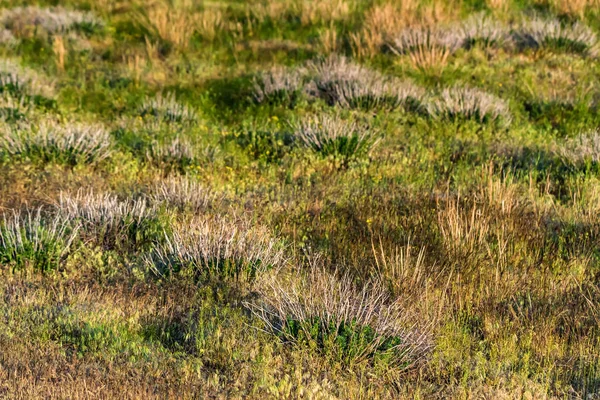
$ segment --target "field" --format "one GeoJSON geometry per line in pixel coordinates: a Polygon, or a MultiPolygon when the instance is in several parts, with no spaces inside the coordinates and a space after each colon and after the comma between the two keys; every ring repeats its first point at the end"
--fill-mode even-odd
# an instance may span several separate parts
{"type": "Polygon", "coordinates": [[[321,399],[600,399],[600,0],[129,0],[4,1],[0,1],[0,399],[294,398],[321,399]]]}

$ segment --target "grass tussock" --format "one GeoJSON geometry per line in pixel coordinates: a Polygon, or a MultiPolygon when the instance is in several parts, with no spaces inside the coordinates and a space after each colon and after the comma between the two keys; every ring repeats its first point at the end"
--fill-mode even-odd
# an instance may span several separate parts
{"type": "Polygon", "coordinates": [[[409,311],[392,302],[385,290],[376,282],[367,283],[361,288],[356,287],[349,276],[336,277],[316,268],[306,277],[300,277],[290,282],[273,279],[261,284],[259,290],[262,295],[262,302],[248,304],[253,313],[263,321],[267,330],[292,343],[307,346],[351,365],[363,362],[384,362],[388,367],[403,370],[415,367],[427,356],[431,348],[429,332],[418,327],[409,311]]]}
{"type": "Polygon", "coordinates": [[[111,136],[103,126],[79,123],[61,124],[50,119],[39,124],[24,123],[17,127],[8,128],[6,134],[0,140],[0,148],[3,152],[11,157],[22,159],[36,160],[42,162],[55,162],[69,165],[97,163],[109,157],[112,151],[112,145],[111,136]]]}
{"type": "Polygon", "coordinates": [[[204,211],[220,201],[220,197],[208,188],[192,178],[183,176],[174,176],[167,179],[157,182],[153,188],[151,196],[152,201],[157,204],[163,204],[183,210],[190,210],[195,213],[204,211]]]}
{"type": "Polygon", "coordinates": [[[77,224],[70,220],[61,216],[45,216],[41,208],[36,211],[31,211],[20,214],[14,212],[12,216],[4,215],[2,224],[0,228],[0,264],[15,270],[31,269],[35,271],[46,272],[58,269],[71,250],[79,228],[77,224]]]}
{"type": "Polygon", "coordinates": [[[324,156],[338,156],[347,162],[367,154],[378,141],[377,132],[365,125],[355,121],[349,121],[344,119],[339,116],[322,115],[304,119],[298,122],[293,127],[294,135],[298,141],[308,148],[324,156]]]}
{"type": "Polygon", "coordinates": [[[49,35],[62,34],[73,30],[92,31],[102,28],[104,25],[103,21],[99,19],[91,13],[75,10],[71,10],[61,7],[42,8],[37,6],[27,6],[25,7],[17,7],[3,10],[0,14],[0,25],[7,29],[19,37],[30,35],[40,31],[49,35]]]}
{"type": "Polygon", "coordinates": [[[261,73],[258,77],[256,77],[253,84],[255,100],[259,103],[266,102],[274,102],[283,101],[293,103],[301,93],[303,86],[303,75],[302,71],[293,69],[275,68],[269,71],[261,73]]]}
{"type": "Polygon", "coordinates": [[[42,96],[48,98],[53,98],[55,91],[54,83],[46,76],[30,68],[23,66],[15,60],[5,58],[0,61],[0,90],[2,93],[7,92],[18,97],[29,97],[42,96]]]}
{"type": "Polygon", "coordinates": [[[157,247],[150,256],[146,258],[146,262],[153,271],[160,276],[167,276],[177,273],[188,275],[210,277],[233,278],[240,280],[252,280],[260,273],[273,269],[281,268],[285,262],[285,255],[281,242],[271,236],[268,230],[260,226],[255,226],[245,221],[232,221],[225,218],[208,216],[203,218],[195,218],[185,229],[175,230],[171,235],[167,235],[163,244],[157,247]]]}
{"type": "Polygon", "coordinates": [[[600,132],[596,130],[591,131],[566,140],[560,145],[556,147],[555,151],[566,163],[576,166],[580,166],[592,163],[597,165],[600,160],[600,132]]]}
{"type": "Polygon", "coordinates": [[[505,101],[495,96],[478,89],[458,86],[457,87],[449,88],[443,90],[439,97],[427,103],[427,109],[430,115],[434,118],[445,118],[450,120],[454,120],[462,118],[475,120],[481,123],[493,123],[510,124],[511,120],[511,115],[508,106],[505,101]]]}
{"type": "Polygon", "coordinates": [[[193,109],[186,105],[179,103],[176,99],[174,94],[164,94],[160,93],[153,98],[145,100],[139,108],[139,115],[143,118],[155,118],[166,122],[179,123],[191,123],[196,121],[197,117],[193,109]]]}
{"type": "Polygon", "coordinates": [[[538,17],[525,22],[520,27],[515,30],[514,34],[515,42],[520,48],[541,49],[547,48],[556,49],[580,53],[594,57],[598,55],[598,42],[596,33],[578,21],[571,25],[566,25],[557,20],[547,20],[538,17]]]}
{"type": "Polygon", "coordinates": [[[391,108],[418,109],[424,97],[424,90],[409,81],[389,78],[362,66],[346,58],[338,56],[332,56],[325,59],[309,63],[309,69],[313,72],[314,76],[309,85],[308,90],[331,105],[339,105],[343,107],[368,109],[377,108],[391,108]]]}
{"type": "Polygon", "coordinates": [[[75,195],[62,194],[57,206],[59,214],[68,220],[77,221],[81,226],[84,239],[104,248],[110,249],[121,246],[132,245],[139,248],[149,244],[162,233],[164,227],[157,215],[156,209],[148,204],[147,200],[141,198],[136,200],[122,201],[115,195],[108,193],[98,193],[80,190],[75,195]]]}

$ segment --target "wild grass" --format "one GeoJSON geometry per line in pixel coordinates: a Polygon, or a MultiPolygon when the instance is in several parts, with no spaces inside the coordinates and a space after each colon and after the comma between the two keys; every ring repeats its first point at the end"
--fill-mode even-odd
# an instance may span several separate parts
{"type": "Polygon", "coordinates": [[[116,195],[108,193],[95,193],[91,190],[80,190],[72,196],[62,192],[57,207],[58,213],[67,220],[78,222],[82,228],[82,236],[85,240],[103,248],[110,249],[117,247],[124,247],[133,246],[140,249],[149,244],[160,235],[165,228],[159,219],[155,208],[148,204],[147,200],[142,198],[135,200],[121,201],[116,195]]]}
{"type": "Polygon", "coordinates": [[[208,216],[196,218],[183,229],[175,230],[171,235],[167,234],[162,245],[156,247],[152,253],[146,259],[149,268],[159,276],[167,276],[178,274],[207,277],[231,278],[243,281],[255,279],[257,275],[271,269],[281,268],[285,262],[285,255],[282,243],[278,240],[272,237],[269,231],[263,227],[241,220],[230,220],[226,218],[208,216]]]}
{"type": "Polygon", "coordinates": [[[491,123],[510,124],[511,120],[511,114],[507,103],[503,100],[495,96],[478,89],[459,86],[449,88],[445,88],[439,96],[427,103],[427,109],[430,115],[434,118],[444,118],[452,120],[463,118],[468,119],[473,119],[481,123],[491,123]]]}
{"type": "Polygon", "coordinates": [[[152,189],[151,198],[154,203],[159,204],[163,204],[183,210],[190,210],[195,213],[200,213],[209,209],[222,199],[210,189],[200,183],[192,177],[178,176],[171,177],[157,182],[152,189]]]}
{"type": "Polygon", "coordinates": [[[428,70],[438,68],[442,68],[447,64],[449,56],[462,47],[465,40],[465,32],[456,27],[446,29],[426,28],[407,28],[400,32],[389,40],[389,47],[394,54],[407,56],[412,64],[417,68],[428,70]]]}
{"type": "Polygon", "coordinates": [[[589,132],[581,134],[569,139],[567,139],[556,147],[555,152],[567,163],[579,167],[588,164],[598,164],[600,161],[600,133],[597,129],[589,132]]]}
{"type": "Polygon", "coordinates": [[[23,97],[24,96],[43,96],[47,98],[52,98],[55,91],[54,84],[51,79],[30,68],[22,66],[19,62],[4,57],[0,62],[0,92],[8,92],[15,96],[23,97]]]}
{"type": "Polygon", "coordinates": [[[29,269],[41,272],[50,272],[59,268],[71,250],[79,228],[77,224],[61,216],[50,216],[44,215],[41,208],[34,211],[29,211],[21,214],[14,212],[11,216],[3,215],[3,223],[0,227],[0,264],[15,270],[29,269]]]}
{"type": "MultiPolygon", "coordinates": [[[[16,97],[9,92],[2,92],[0,95],[0,118],[5,121],[12,122],[20,121],[26,119],[34,107],[33,103],[31,100],[24,97],[16,97]]],[[[4,129],[11,129],[8,127],[4,127],[4,129]]]]}
{"type": "Polygon", "coordinates": [[[146,153],[147,159],[157,165],[170,169],[181,171],[183,171],[194,163],[196,156],[196,151],[194,145],[187,138],[181,137],[177,137],[167,142],[160,142],[154,141],[146,153]]]}
{"type": "Polygon", "coordinates": [[[349,365],[357,364],[365,361],[372,362],[379,361],[391,368],[403,370],[413,368],[424,360],[431,348],[431,340],[428,332],[417,326],[409,312],[393,302],[385,290],[376,282],[368,282],[361,288],[357,288],[348,276],[338,277],[316,268],[305,277],[297,277],[291,281],[272,279],[262,283],[258,289],[262,297],[260,302],[246,304],[254,314],[262,320],[266,329],[285,341],[314,349],[349,365]]]}
{"type": "Polygon", "coordinates": [[[600,4],[597,0],[549,0],[548,2],[551,6],[554,9],[560,14],[581,18],[585,17],[586,12],[590,11],[597,10],[600,4]]]}
{"type": "Polygon", "coordinates": [[[522,48],[541,49],[548,48],[574,52],[595,57],[598,53],[598,40],[595,32],[580,22],[576,22],[571,25],[561,23],[559,20],[552,19],[548,20],[537,17],[525,22],[518,28],[514,31],[514,39],[517,45],[522,48]]]}
{"type": "Polygon", "coordinates": [[[504,43],[510,39],[510,28],[489,16],[483,13],[471,16],[462,22],[465,38],[462,45],[464,47],[470,47],[477,44],[481,44],[485,47],[501,47],[504,43]]]}
{"type": "Polygon", "coordinates": [[[414,110],[420,107],[424,97],[424,90],[411,82],[383,76],[379,73],[366,68],[346,58],[338,56],[332,56],[326,59],[309,63],[309,69],[315,74],[308,87],[308,91],[321,98],[331,105],[339,105],[343,107],[369,109],[381,107],[388,108],[403,108],[409,110],[414,110]]]}
{"type": "Polygon", "coordinates": [[[103,126],[79,123],[60,124],[52,120],[47,120],[37,124],[25,123],[18,126],[8,128],[4,135],[0,140],[0,149],[10,157],[34,161],[64,163],[69,165],[97,163],[109,157],[112,151],[112,143],[110,135],[103,126]]]}
{"type": "Polygon", "coordinates": [[[526,0],[318,1],[278,0],[219,1],[161,0],[155,2],[103,0],[91,2],[5,2],[0,14],[16,16],[0,27],[0,136],[0,398],[338,398],[343,399],[592,398],[600,392],[599,292],[600,190],[597,129],[600,124],[596,44],[598,10],[593,1],[526,0]],[[69,12],[88,14],[102,22],[79,25],[69,12]]]}
{"type": "Polygon", "coordinates": [[[370,128],[366,125],[355,121],[349,121],[344,119],[337,115],[322,115],[307,117],[291,126],[295,136],[299,142],[308,148],[324,156],[339,156],[346,163],[352,160],[368,154],[372,148],[378,141],[377,132],[370,128]]]}
{"type": "Polygon", "coordinates": [[[0,25],[9,30],[17,36],[27,36],[40,31],[51,35],[65,33],[71,30],[93,31],[104,27],[104,22],[88,12],[84,12],[76,10],[71,10],[61,7],[43,8],[36,6],[27,6],[4,9],[0,15],[0,25]]]}
{"type": "Polygon", "coordinates": [[[143,118],[155,118],[166,122],[181,123],[192,123],[196,121],[197,116],[194,110],[189,106],[179,103],[173,93],[166,93],[168,94],[158,93],[155,97],[144,100],[138,111],[139,115],[143,118]]]}
{"type": "Polygon", "coordinates": [[[260,103],[265,102],[275,102],[282,101],[292,103],[296,100],[301,93],[303,86],[303,75],[302,71],[294,69],[275,68],[269,71],[260,73],[258,77],[255,77],[253,85],[254,91],[254,97],[256,101],[260,103]]]}

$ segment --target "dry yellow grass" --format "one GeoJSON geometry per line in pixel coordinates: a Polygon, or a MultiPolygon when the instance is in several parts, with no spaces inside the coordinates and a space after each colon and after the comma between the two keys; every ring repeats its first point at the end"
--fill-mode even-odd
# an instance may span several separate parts
{"type": "Polygon", "coordinates": [[[486,5],[490,8],[497,11],[505,11],[509,8],[510,2],[510,0],[486,0],[486,5]]]}
{"type": "Polygon", "coordinates": [[[344,20],[350,14],[350,4],[345,0],[332,0],[328,1],[312,0],[300,2],[300,9],[301,21],[303,25],[307,25],[319,23],[328,23],[335,21],[344,20]]]}
{"type": "Polygon", "coordinates": [[[330,54],[338,51],[339,46],[339,42],[337,32],[333,26],[324,31],[321,35],[320,39],[321,41],[322,49],[325,54],[330,54]]]}
{"type": "Polygon", "coordinates": [[[56,62],[58,70],[63,71],[65,66],[65,59],[67,52],[64,41],[63,37],[58,35],[53,37],[52,48],[56,58],[56,62]]]}
{"type": "Polygon", "coordinates": [[[194,32],[195,20],[195,16],[192,10],[192,3],[188,0],[175,1],[172,5],[165,1],[159,1],[148,8],[147,13],[147,18],[149,23],[155,30],[161,39],[172,43],[180,48],[186,48],[190,39],[194,32]]]}
{"type": "MultiPolygon", "coordinates": [[[[349,35],[350,42],[354,55],[360,58],[371,57],[380,52],[382,47],[390,37],[411,26],[431,26],[457,18],[456,1],[445,2],[441,0],[436,0],[429,4],[423,4],[415,0],[405,0],[400,2],[389,1],[376,5],[366,12],[362,30],[349,35]]],[[[417,56],[419,64],[424,63],[427,56],[424,54],[417,56]]],[[[440,58],[435,49],[424,52],[433,52],[430,57],[440,58]]]]}
{"type": "Polygon", "coordinates": [[[591,10],[595,8],[597,10],[600,6],[600,0],[548,0],[553,9],[557,11],[558,13],[575,16],[582,18],[586,12],[591,10]]]}

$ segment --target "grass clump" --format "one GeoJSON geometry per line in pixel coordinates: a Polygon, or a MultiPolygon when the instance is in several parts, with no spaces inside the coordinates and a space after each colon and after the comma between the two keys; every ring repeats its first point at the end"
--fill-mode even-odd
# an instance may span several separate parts
{"type": "Polygon", "coordinates": [[[510,37],[509,32],[510,32],[509,28],[491,17],[483,13],[479,13],[471,16],[461,23],[465,38],[462,43],[462,47],[469,48],[477,44],[479,44],[485,47],[498,47],[503,45],[510,37]]]}
{"type": "Polygon", "coordinates": [[[78,231],[78,225],[72,226],[69,220],[61,216],[47,217],[43,216],[42,209],[31,211],[22,214],[15,213],[11,216],[4,215],[2,225],[0,229],[0,264],[6,265],[14,270],[21,270],[30,268],[36,271],[47,272],[57,269],[68,254],[78,231]]]}
{"type": "Polygon", "coordinates": [[[272,237],[268,230],[260,226],[254,226],[245,221],[232,221],[222,217],[212,217],[208,216],[194,220],[180,229],[176,229],[172,235],[166,235],[164,243],[156,248],[146,260],[151,269],[159,275],[169,275],[175,273],[190,274],[194,276],[206,277],[234,278],[238,280],[250,280],[255,278],[257,274],[273,268],[280,268],[285,262],[285,258],[282,245],[280,241],[272,237]]]}
{"type": "Polygon", "coordinates": [[[438,68],[442,68],[447,64],[449,56],[454,53],[463,46],[466,38],[466,34],[460,27],[454,27],[446,29],[441,29],[425,27],[421,28],[414,28],[410,27],[403,30],[389,39],[388,46],[393,53],[400,56],[407,56],[414,67],[424,70],[430,70],[438,68]]]}
{"type": "Polygon", "coordinates": [[[331,156],[340,157],[345,163],[368,154],[378,140],[377,133],[366,125],[358,122],[344,119],[338,115],[330,115],[322,114],[320,115],[306,118],[296,123],[292,126],[294,135],[298,141],[306,147],[324,156],[331,156]]]}
{"type": "Polygon", "coordinates": [[[219,201],[218,196],[213,193],[210,189],[189,177],[183,176],[172,176],[155,184],[152,190],[151,198],[153,203],[160,204],[164,204],[169,207],[174,207],[183,210],[189,210],[196,213],[209,209],[214,203],[219,201]]]}
{"type": "Polygon", "coordinates": [[[338,277],[316,268],[307,276],[290,283],[272,279],[262,282],[258,290],[261,295],[261,301],[246,304],[264,323],[267,330],[287,341],[299,345],[305,345],[348,365],[364,362],[385,362],[388,367],[403,370],[415,367],[426,357],[431,347],[431,338],[427,332],[418,328],[407,311],[392,301],[386,291],[376,282],[368,282],[361,288],[357,288],[349,276],[338,277]]]}
{"type": "Polygon", "coordinates": [[[61,7],[42,8],[37,6],[27,6],[25,7],[17,7],[9,9],[4,9],[0,14],[0,25],[19,36],[26,36],[40,31],[50,35],[64,33],[73,30],[91,31],[100,29],[105,25],[102,21],[89,12],[84,12],[76,10],[71,10],[61,7]]]}
{"type": "Polygon", "coordinates": [[[259,76],[254,79],[253,87],[255,100],[259,103],[269,102],[270,103],[289,103],[293,105],[301,94],[303,86],[303,75],[302,71],[282,68],[278,67],[266,72],[262,72],[259,76]]]}
{"type": "Polygon", "coordinates": [[[460,86],[444,89],[438,98],[432,99],[427,105],[428,112],[433,118],[440,119],[440,118],[452,120],[463,119],[470,119],[478,121],[480,123],[498,123],[506,125],[510,124],[511,120],[511,115],[507,103],[503,100],[479,89],[460,86]]]}
{"type": "Polygon", "coordinates": [[[38,72],[30,68],[24,67],[20,63],[13,60],[4,58],[0,62],[0,92],[7,92],[12,95],[18,97],[28,97],[39,102],[42,98],[51,99],[54,95],[55,89],[54,84],[49,78],[38,72]]]}
{"type": "Polygon", "coordinates": [[[580,166],[588,164],[598,164],[600,161],[600,130],[596,129],[591,131],[566,140],[560,145],[556,147],[555,152],[560,157],[567,163],[574,166],[580,166]]]}
{"type": "Polygon", "coordinates": [[[59,213],[67,219],[77,221],[82,225],[82,234],[86,240],[107,249],[120,248],[126,248],[141,249],[159,240],[164,230],[168,228],[160,218],[156,209],[148,204],[145,199],[141,199],[126,201],[120,201],[117,196],[109,193],[95,193],[91,191],[78,191],[75,195],[61,194],[58,209],[59,213]]]}
{"type": "Polygon", "coordinates": [[[324,60],[312,62],[309,67],[315,75],[308,89],[331,105],[339,105],[343,107],[369,109],[379,107],[415,109],[419,107],[424,96],[424,90],[408,81],[404,81],[393,78],[388,78],[374,71],[368,69],[344,57],[338,56],[331,56],[324,60]]]}
{"type": "Polygon", "coordinates": [[[46,120],[38,124],[25,123],[7,129],[4,136],[0,140],[0,149],[10,157],[34,161],[63,163],[69,165],[98,163],[111,155],[112,140],[110,134],[103,126],[94,124],[75,123],[61,124],[51,120],[46,120]]]}
{"type": "Polygon", "coordinates": [[[153,117],[166,122],[189,123],[196,121],[196,114],[191,108],[178,102],[177,101],[174,94],[164,94],[160,93],[152,99],[146,99],[140,107],[138,111],[140,116],[143,118],[153,117]]]}
{"type": "Polygon", "coordinates": [[[194,163],[196,156],[196,151],[194,146],[187,138],[178,136],[170,141],[164,142],[153,141],[147,150],[146,155],[147,159],[156,165],[169,170],[173,170],[183,172],[194,163]]]}
{"type": "Polygon", "coordinates": [[[562,23],[558,20],[554,19],[549,20],[540,18],[535,18],[521,24],[514,32],[514,38],[516,45],[523,49],[555,49],[578,53],[594,57],[598,56],[598,42],[596,33],[588,27],[579,22],[569,25],[562,23]]]}

